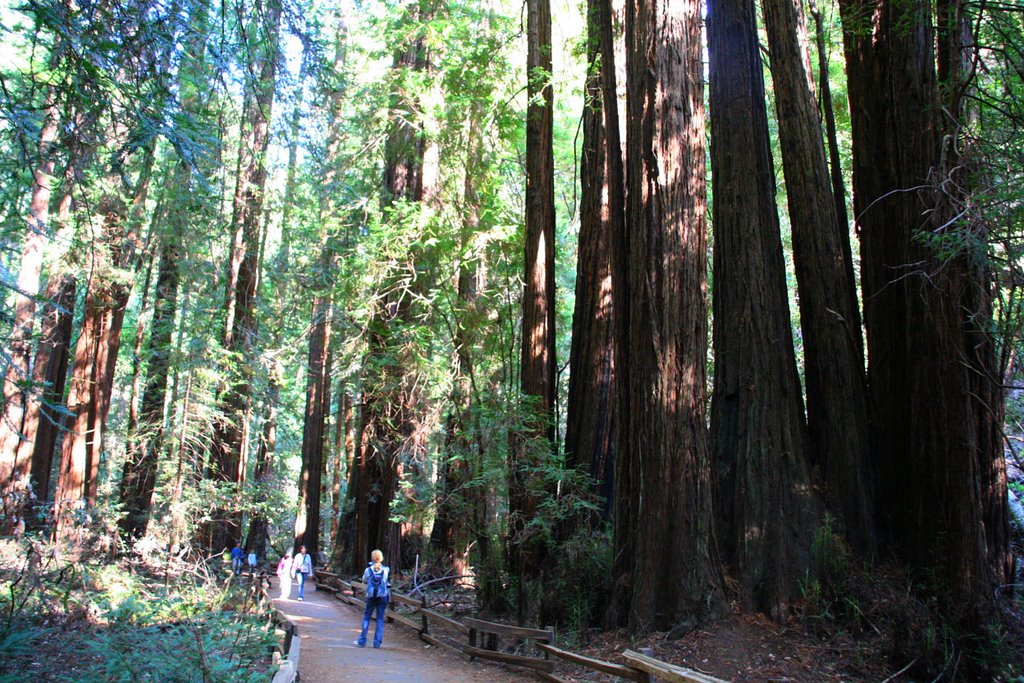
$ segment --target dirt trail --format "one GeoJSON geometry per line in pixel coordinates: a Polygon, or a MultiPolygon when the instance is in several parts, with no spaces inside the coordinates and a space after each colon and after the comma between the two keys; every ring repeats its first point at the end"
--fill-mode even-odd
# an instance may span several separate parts
{"type": "MultiPolygon", "coordinates": [[[[380,649],[356,647],[353,643],[359,634],[363,611],[337,600],[328,591],[316,591],[314,581],[306,584],[304,603],[295,599],[296,585],[292,591],[292,598],[288,600],[275,599],[274,603],[297,627],[301,642],[299,671],[302,683],[330,683],[350,681],[364,683],[523,683],[534,679],[493,664],[479,661],[469,662],[454,653],[430,646],[419,640],[411,630],[394,623],[386,625],[383,645],[380,649]]],[[[269,595],[279,595],[276,576],[269,595]]],[[[371,642],[374,625],[371,621],[369,636],[371,642]]]]}

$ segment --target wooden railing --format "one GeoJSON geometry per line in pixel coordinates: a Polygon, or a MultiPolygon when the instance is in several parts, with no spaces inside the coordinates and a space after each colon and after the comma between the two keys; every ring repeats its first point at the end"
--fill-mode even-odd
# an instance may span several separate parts
{"type": "MultiPolygon", "coordinates": [[[[466,617],[458,621],[428,608],[425,597],[416,598],[392,591],[386,615],[389,619],[415,630],[422,641],[472,658],[479,658],[532,670],[542,680],[566,683],[555,674],[556,660],[637,683],[654,683],[659,680],[674,683],[727,683],[722,679],[657,660],[647,655],[627,649],[622,655],[628,664],[618,664],[588,657],[556,647],[554,628],[534,629],[513,626],[466,617]],[[526,650],[534,649],[538,656],[501,652],[497,649],[502,638],[526,644],[526,650]],[[466,643],[437,637],[431,630],[431,624],[446,628],[465,638],[466,643]],[[410,609],[405,612],[396,611],[397,606],[410,609]]],[[[362,608],[366,603],[357,597],[356,592],[365,593],[365,585],[356,581],[345,581],[335,573],[317,569],[317,590],[327,590],[346,603],[362,608]]]]}

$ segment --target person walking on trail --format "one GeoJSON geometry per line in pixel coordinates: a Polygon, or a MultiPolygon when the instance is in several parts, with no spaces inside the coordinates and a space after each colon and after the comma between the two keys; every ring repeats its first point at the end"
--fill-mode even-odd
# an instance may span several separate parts
{"type": "Polygon", "coordinates": [[[242,565],[243,552],[239,543],[236,543],[234,547],[231,551],[232,570],[235,575],[239,575],[241,573],[242,565]]]}
{"type": "Polygon", "coordinates": [[[390,597],[390,572],[389,567],[383,564],[384,558],[382,551],[376,549],[371,552],[371,562],[364,572],[362,581],[366,584],[366,603],[363,617],[360,637],[353,643],[359,647],[365,647],[371,615],[376,611],[376,623],[373,644],[373,648],[380,648],[383,640],[384,624],[384,614],[390,597]]]}
{"type": "Polygon", "coordinates": [[[250,551],[247,557],[247,562],[251,575],[255,575],[258,563],[258,558],[255,550],[250,551]]]}
{"type": "Polygon", "coordinates": [[[289,599],[291,590],[292,580],[292,561],[293,563],[292,551],[289,549],[283,557],[279,561],[276,572],[280,585],[280,599],[289,599]]]}
{"type": "Polygon", "coordinates": [[[299,585],[297,598],[299,602],[304,600],[304,586],[306,581],[313,571],[312,564],[312,560],[306,549],[306,546],[302,545],[299,551],[295,556],[292,563],[292,573],[298,580],[299,585]]]}

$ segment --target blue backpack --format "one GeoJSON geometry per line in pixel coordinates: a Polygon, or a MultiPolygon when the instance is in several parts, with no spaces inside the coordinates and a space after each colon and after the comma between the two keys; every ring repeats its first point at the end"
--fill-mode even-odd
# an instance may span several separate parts
{"type": "Polygon", "coordinates": [[[385,566],[380,572],[376,572],[372,568],[368,570],[370,575],[367,585],[367,597],[373,598],[384,597],[388,596],[387,573],[387,569],[385,566]]]}

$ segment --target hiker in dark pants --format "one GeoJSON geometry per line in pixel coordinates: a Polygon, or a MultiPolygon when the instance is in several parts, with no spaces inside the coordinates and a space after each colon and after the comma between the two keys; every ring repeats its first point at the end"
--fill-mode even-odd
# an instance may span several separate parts
{"type": "Polygon", "coordinates": [[[371,615],[376,610],[376,625],[374,635],[373,648],[379,648],[382,644],[384,628],[384,615],[389,599],[390,592],[389,581],[389,567],[383,564],[384,556],[380,550],[373,550],[371,554],[372,561],[364,572],[363,581],[366,585],[366,604],[363,617],[361,634],[354,644],[360,647],[365,647],[371,615]]]}

